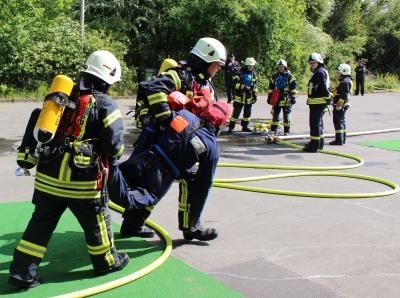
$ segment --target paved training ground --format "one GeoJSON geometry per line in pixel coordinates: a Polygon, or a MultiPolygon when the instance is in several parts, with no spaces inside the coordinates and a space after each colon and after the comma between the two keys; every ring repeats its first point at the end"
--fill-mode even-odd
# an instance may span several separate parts
{"type": "MultiPolygon", "coordinates": [[[[177,226],[177,199],[178,189],[176,184],[155,210],[151,218],[166,229],[174,241],[174,256],[223,283],[228,287],[248,297],[400,297],[400,195],[369,199],[322,199],[281,196],[213,188],[204,212],[203,222],[218,229],[221,237],[209,243],[183,241],[177,226]]],[[[262,138],[244,137],[240,132],[235,135],[221,137],[221,162],[312,166],[343,165],[353,162],[339,157],[307,153],[277,145],[266,145],[262,138]]],[[[41,103],[0,104],[0,165],[1,184],[0,197],[1,202],[29,201],[32,193],[33,177],[14,177],[15,155],[10,155],[10,147],[21,139],[32,107],[40,107],[41,103]]],[[[354,154],[363,158],[366,162],[363,167],[345,171],[384,178],[399,184],[400,152],[358,145],[362,142],[373,141],[400,140],[400,132],[348,138],[344,147],[326,146],[326,149],[354,154]]],[[[348,131],[372,130],[399,127],[400,98],[398,94],[377,94],[362,96],[353,96],[348,114],[348,131]]],[[[250,186],[316,192],[333,192],[344,193],[373,192],[387,190],[385,186],[366,181],[335,177],[299,177],[246,183],[250,186]]],[[[305,104],[305,97],[300,96],[292,114],[293,134],[308,134],[308,108],[305,104]]],[[[245,177],[290,172],[286,171],[219,168],[217,172],[217,178],[245,177]]],[[[253,109],[253,118],[271,119],[267,111],[266,98],[262,96],[253,109]]],[[[134,127],[126,116],[127,145],[132,144],[134,127]]],[[[153,297],[151,289],[169,282],[168,273],[148,289],[148,297],[153,297]]],[[[118,102],[123,114],[133,105],[133,101],[122,100],[118,102]]],[[[325,115],[326,134],[334,131],[331,116],[325,115]]],[[[120,221],[120,216],[116,213],[113,220],[120,221]]],[[[127,159],[129,149],[122,158],[127,159]]],[[[151,246],[159,242],[153,239],[151,246]]],[[[105,296],[113,296],[111,291],[105,296]]],[[[300,144],[306,141],[295,141],[300,144]]]]}

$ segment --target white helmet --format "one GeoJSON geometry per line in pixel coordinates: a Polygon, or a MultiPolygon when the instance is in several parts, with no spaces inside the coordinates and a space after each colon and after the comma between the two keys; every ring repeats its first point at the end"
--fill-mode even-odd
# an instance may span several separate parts
{"type": "Polygon", "coordinates": [[[308,62],[317,62],[323,64],[324,62],[320,54],[313,52],[315,53],[311,53],[309,57],[308,62]]]}
{"type": "Polygon", "coordinates": [[[340,64],[337,69],[342,75],[351,75],[351,67],[347,64],[340,64]]]}
{"type": "Polygon", "coordinates": [[[281,59],[277,61],[276,66],[278,67],[279,66],[283,66],[287,68],[287,62],[283,59],[281,59]]]}
{"type": "Polygon", "coordinates": [[[88,58],[82,68],[82,72],[91,74],[99,78],[107,83],[107,84],[111,85],[121,80],[121,67],[119,62],[115,56],[111,52],[103,50],[99,50],[92,53],[88,58]]]}
{"type": "Polygon", "coordinates": [[[248,59],[247,57],[244,63],[246,66],[252,66],[256,65],[256,61],[253,57],[249,57],[248,59]]]}
{"type": "Polygon", "coordinates": [[[206,62],[210,63],[218,61],[221,65],[225,65],[227,54],[226,49],[222,43],[216,39],[208,37],[206,37],[198,40],[196,44],[193,48],[190,53],[191,53],[199,57],[206,62]]]}

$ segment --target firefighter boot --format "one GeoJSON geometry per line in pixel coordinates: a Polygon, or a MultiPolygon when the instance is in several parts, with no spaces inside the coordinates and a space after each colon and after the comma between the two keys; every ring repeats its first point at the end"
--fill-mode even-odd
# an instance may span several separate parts
{"type": "Polygon", "coordinates": [[[303,149],[304,152],[309,152],[314,153],[318,152],[319,146],[319,142],[321,141],[317,140],[311,140],[309,143],[305,144],[304,148],[303,149]]]}
{"type": "Polygon", "coordinates": [[[200,221],[197,219],[193,219],[195,220],[191,220],[191,224],[189,228],[184,230],[183,231],[183,236],[185,240],[191,240],[196,239],[202,241],[209,241],[214,239],[218,237],[218,232],[213,228],[207,228],[201,225],[200,221]]]}
{"type": "Polygon", "coordinates": [[[8,281],[8,283],[16,288],[21,289],[26,289],[33,288],[41,284],[41,278],[37,276],[34,276],[36,277],[30,279],[26,279],[22,278],[22,276],[18,274],[10,274],[8,281]]]}
{"type": "Polygon", "coordinates": [[[123,237],[133,237],[150,238],[154,237],[155,233],[152,229],[148,228],[144,225],[145,221],[149,216],[151,212],[146,209],[129,209],[124,212],[123,217],[124,219],[120,231],[120,235],[123,237]]]}
{"type": "Polygon", "coordinates": [[[235,122],[234,121],[230,121],[229,124],[228,129],[228,133],[232,133],[234,129],[235,125],[235,122]]]}
{"type": "Polygon", "coordinates": [[[335,138],[335,140],[330,142],[329,144],[332,145],[343,145],[344,143],[344,137],[342,133],[336,133],[335,138]]]}
{"type": "Polygon", "coordinates": [[[95,270],[95,274],[98,275],[103,275],[117,271],[122,270],[129,262],[129,258],[128,254],[121,252],[122,253],[117,253],[117,257],[114,264],[110,267],[105,270],[95,270]]]}
{"type": "Polygon", "coordinates": [[[252,132],[253,130],[249,128],[249,122],[242,122],[242,131],[245,132],[252,132]]]}
{"type": "Polygon", "coordinates": [[[290,127],[288,126],[284,126],[284,135],[287,136],[290,134],[290,127]]]}

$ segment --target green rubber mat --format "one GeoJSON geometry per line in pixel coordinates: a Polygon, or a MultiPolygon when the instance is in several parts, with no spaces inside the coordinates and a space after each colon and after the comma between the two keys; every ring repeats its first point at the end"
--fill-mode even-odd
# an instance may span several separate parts
{"type": "MultiPolygon", "coordinates": [[[[10,297],[47,297],[64,294],[102,284],[130,274],[141,269],[156,259],[163,251],[159,241],[148,242],[139,238],[119,239],[116,232],[115,244],[118,250],[126,252],[130,257],[130,262],[123,270],[104,276],[98,277],[93,274],[92,268],[83,233],[77,221],[69,210],[64,213],[49,243],[45,257],[39,269],[39,274],[44,280],[44,284],[25,292],[17,292],[7,284],[9,266],[12,259],[13,251],[27,225],[33,210],[33,205],[29,202],[0,204],[0,211],[2,215],[0,219],[1,232],[0,239],[0,296],[6,295],[10,297]]],[[[100,297],[215,297],[243,297],[240,294],[228,288],[221,283],[189,266],[171,256],[163,265],[151,273],[129,284],[98,295],[100,297]]],[[[119,225],[114,223],[113,230],[119,232],[119,225]]]]}
{"type": "Polygon", "coordinates": [[[400,140],[388,140],[384,141],[379,141],[363,142],[358,144],[365,146],[378,148],[390,150],[395,151],[400,151],[400,140]]]}

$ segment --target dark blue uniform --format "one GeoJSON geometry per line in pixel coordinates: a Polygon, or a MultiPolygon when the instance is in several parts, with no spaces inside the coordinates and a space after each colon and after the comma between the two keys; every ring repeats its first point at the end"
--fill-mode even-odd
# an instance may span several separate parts
{"type": "Polygon", "coordinates": [[[160,130],[158,123],[154,122],[145,127],[136,144],[135,150],[128,160],[119,165],[120,172],[114,163],[111,173],[109,183],[110,198],[127,209],[124,215],[124,221],[128,222],[131,227],[139,227],[143,225],[145,220],[150,214],[152,209],[166,193],[174,180],[179,180],[180,184],[179,205],[179,228],[184,231],[198,224],[204,206],[212,183],[219,156],[219,148],[214,127],[196,115],[186,110],[172,111],[172,119],[169,125],[164,129],[160,130]],[[198,163],[198,168],[194,169],[195,163],[198,163]]]}
{"type": "Polygon", "coordinates": [[[305,151],[317,152],[319,149],[323,149],[324,141],[323,132],[324,128],[323,121],[323,116],[330,98],[329,83],[329,75],[325,68],[321,64],[315,71],[310,79],[308,83],[308,96],[307,103],[309,106],[310,111],[309,115],[310,137],[310,142],[306,145],[305,151]]]}
{"type": "Polygon", "coordinates": [[[337,87],[334,92],[334,98],[333,103],[334,107],[333,114],[333,121],[335,129],[335,140],[329,144],[334,145],[343,145],[346,140],[346,127],[345,114],[349,106],[349,96],[352,89],[352,79],[350,75],[345,75],[340,78],[339,83],[337,87]]]}
{"type": "Polygon", "coordinates": [[[64,211],[69,208],[78,220],[84,231],[88,249],[95,272],[100,273],[106,273],[120,265],[119,258],[114,245],[110,213],[102,198],[100,175],[101,171],[100,156],[107,158],[118,158],[123,152],[123,120],[116,103],[108,95],[91,89],[81,91],[88,99],[86,106],[81,106],[82,96],[77,102],[80,107],[78,112],[71,109],[64,111],[58,130],[53,140],[45,145],[46,150],[40,153],[38,159],[33,158],[37,143],[32,134],[34,126],[41,110],[34,110],[30,119],[17,160],[19,165],[32,167],[37,164],[33,198],[33,203],[35,207],[32,217],[14,252],[14,257],[10,267],[10,272],[13,277],[13,282],[22,287],[28,287],[35,283],[38,268],[46,252],[48,243],[57,224],[64,211]],[[84,155],[80,149],[92,151],[90,156],[84,155]],[[73,134],[77,124],[80,128],[79,135],[73,134]],[[74,114],[82,115],[79,120],[74,114]]]}
{"type": "Polygon", "coordinates": [[[234,109],[231,117],[229,120],[229,132],[232,132],[235,126],[235,122],[239,117],[243,108],[243,117],[241,123],[242,131],[251,131],[248,126],[250,122],[252,106],[257,100],[257,94],[258,80],[256,72],[253,70],[249,70],[247,66],[244,66],[240,71],[233,79],[235,88],[235,96],[233,106],[234,109]]]}
{"type": "Polygon", "coordinates": [[[296,103],[295,98],[297,95],[297,83],[294,77],[289,71],[285,71],[281,73],[278,70],[271,78],[269,83],[269,87],[267,93],[271,93],[275,89],[280,90],[280,97],[277,105],[273,106],[273,121],[271,127],[271,132],[276,132],[279,125],[279,118],[281,109],[283,113],[284,133],[288,134],[290,132],[291,122],[290,116],[292,105],[296,103]]]}
{"type": "Polygon", "coordinates": [[[362,97],[364,94],[364,89],[365,77],[367,70],[366,71],[366,66],[362,63],[361,63],[355,68],[356,78],[356,89],[354,95],[358,95],[361,92],[362,97]]]}
{"type": "Polygon", "coordinates": [[[240,63],[235,60],[231,61],[230,59],[225,65],[224,67],[225,73],[225,83],[227,94],[228,99],[228,103],[230,103],[234,97],[235,95],[235,88],[233,78],[238,71],[240,71],[240,63]]]}

